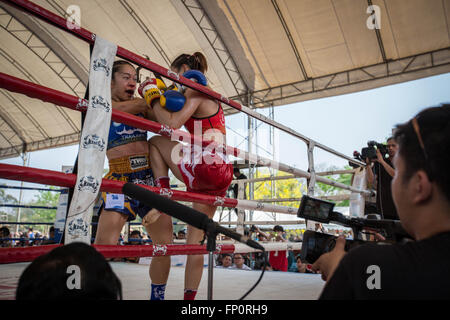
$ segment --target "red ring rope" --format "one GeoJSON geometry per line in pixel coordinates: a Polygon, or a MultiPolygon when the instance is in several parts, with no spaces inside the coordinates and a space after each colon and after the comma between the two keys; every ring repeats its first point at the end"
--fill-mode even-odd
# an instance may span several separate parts
{"type": "MultiPolygon", "coordinates": [[[[77,177],[75,174],[68,174],[60,172],[48,170],[32,168],[6,164],[0,164],[0,177],[6,179],[23,181],[27,182],[45,184],[69,188],[75,186],[77,177]]],[[[203,203],[204,204],[228,207],[235,207],[239,204],[237,199],[225,198],[183,191],[159,188],[145,185],[138,185],[141,187],[156,193],[167,196],[172,200],[203,203]],[[216,202],[218,201],[222,202],[219,204],[216,202]]],[[[125,182],[103,179],[100,186],[100,191],[105,192],[118,193],[122,193],[122,189],[125,182]]]]}
{"type": "MultiPolygon", "coordinates": [[[[93,245],[94,248],[106,258],[148,257],[178,255],[186,255],[207,254],[206,245],[178,245],[168,244],[166,245],[129,245],[125,246],[107,245],[93,245]]],[[[42,245],[42,246],[7,248],[0,248],[0,264],[26,262],[32,261],[38,257],[45,254],[62,245],[42,245]]],[[[224,245],[218,244],[216,248],[215,254],[224,253],[233,253],[235,250],[235,246],[230,244],[224,245]]]]}

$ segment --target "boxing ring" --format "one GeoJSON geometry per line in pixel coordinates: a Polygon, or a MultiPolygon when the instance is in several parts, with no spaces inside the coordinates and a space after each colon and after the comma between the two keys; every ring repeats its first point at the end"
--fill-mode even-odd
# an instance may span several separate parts
{"type": "MultiPolygon", "coordinates": [[[[352,196],[358,200],[371,193],[361,188],[346,185],[326,178],[321,173],[315,173],[312,152],[317,147],[362,166],[363,164],[336,151],[318,143],[278,123],[211,90],[162,67],[121,47],[117,47],[117,56],[165,78],[189,87],[293,136],[307,143],[308,147],[309,170],[306,171],[229,146],[203,140],[184,131],[173,129],[155,122],[113,109],[110,120],[186,143],[208,146],[212,145],[225,148],[227,154],[246,161],[252,164],[274,168],[291,174],[288,178],[306,178],[308,182],[308,194],[313,195],[315,183],[319,182],[350,191],[352,196]]],[[[315,275],[268,272],[262,283],[267,289],[258,288],[258,293],[253,292],[248,298],[252,299],[316,299],[323,285],[319,275],[315,275]],[[306,291],[299,294],[299,287],[306,291]],[[282,284],[282,290],[274,287],[282,284]],[[298,281],[298,287],[291,285],[298,281]],[[286,293],[280,295],[280,290],[286,293]]],[[[266,203],[281,201],[276,199],[254,201],[213,196],[177,190],[160,188],[144,185],[138,185],[142,188],[175,201],[193,202],[242,210],[253,210],[296,215],[298,208],[266,203]]],[[[0,73],[0,87],[6,90],[84,113],[90,108],[89,101],[3,73],[0,73]]],[[[29,262],[53,249],[59,245],[40,246],[21,248],[0,248],[0,298],[11,298],[10,294],[2,292],[2,288],[9,292],[20,274],[29,262]]],[[[187,255],[212,253],[205,245],[168,244],[158,245],[94,246],[105,258],[150,257],[173,255],[187,255]]],[[[0,164],[0,178],[70,188],[74,188],[77,182],[77,175],[48,170],[5,164],[0,164]]],[[[124,280],[124,297],[132,299],[148,299],[149,283],[141,281],[148,278],[148,267],[135,265],[112,263],[114,269],[124,280]],[[129,281],[127,268],[133,268],[140,276],[140,281],[129,281]],[[138,294],[133,291],[132,285],[145,287],[145,296],[142,288],[137,288],[138,294]]],[[[96,39],[96,34],[82,28],[68,28],[65,19],[46,10],[26,0],[2,0],[93,45],[96,39]]],[[[239,291],[243,291],[236,287],[237,283],[249,289],[261,272],[219,269],[214,271],[219,277],[218,282],[226,288],[230,286],[239,291]]],[[[248,253],[256,251],[245,244],[226,244],[216,243],[214,254],[233,253],[248,253]]],[[[98,192],[123,193],[124,182],[102,179],[98,192]]],[[[262,243],[266,251],[293,250],[301,250],[301,243],[262,243]]],[[[172,285],[183,281],[175,281],[171,278],[181,278],[182,268],[172,268],[168,283],[167,299],[181,299],[175,295],[170,295],[172,285]]],[[[218,295],[219,299],[236,299],[242,293],[235,293],[231,298],[228,288],[218,295]]],[[[238,218],[238,233],[246,223],[241,214],[238,218]]],[[[199,299],[205,298],[203,280],[199,290],[199,299]]],[[[247,181],[237,181],[241,190],[247,181]]]]}

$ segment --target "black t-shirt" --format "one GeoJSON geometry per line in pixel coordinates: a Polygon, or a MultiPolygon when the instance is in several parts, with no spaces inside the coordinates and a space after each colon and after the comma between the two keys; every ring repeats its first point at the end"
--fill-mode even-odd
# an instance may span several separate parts
{"type": "Polygon", "coordinates": [[[403,244],[385,245],[368,244],[353,249],[344,256],[332,277],[326,285],[320,297],[324,300],[335,299],[450,299],[450,232],[445,232],[420,241],[403,244]],[[378,286],[376,278],[378,274],[379,278],[378,286]],[[378,272],[373,270],[379,267],[378,272]]]}
{"type": "MultiPolygon", "coordinates": [[[[374,172],[377,177],[377,195],[376,204],[378,213],[380,213],[384,219],[390,219],[399,220],[399,218],[393,201],[391,189],[391,184],[392,178],[389,174],[380,163],[377,162],[374,167],[374,172]]],[[[385,159],[385,161],[389,166],[394,167],[389,159],[385,159]]]]}
{"type": "MultiPolygon", "coordinates": [[[[234,198],[237,198],[238,196],[238,185],[237,183],[233,185],[233,190],[234,198]]],[[[246,177],[245,175],[241,173],[237,179],[238,180],[242,180],[247,179],[247,175],[246,177]]],[[[247,184],[244,184],[244,199],[246,199],[246,194],[245,185],[247,184]]]]}

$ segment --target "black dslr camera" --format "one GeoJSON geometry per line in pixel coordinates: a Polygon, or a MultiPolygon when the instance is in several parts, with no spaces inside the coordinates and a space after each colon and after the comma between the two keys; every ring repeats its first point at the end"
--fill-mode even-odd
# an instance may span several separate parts
{"type": "Polygon", "coordinates": [[[384,159],[388,153],[388,151],[386,145],[379,143],[375,141],[368,141],[367,143],[368,147],[362,148],[361,153],[355,152],[354,151],[354,156],[355,158],[364,162],[365,162],[366,157],[367,158],[371,160],[377,159],[376,149],[380,150],[381,155],[382,155],[384,159]]]}
{"type": "MultiPolygon", "coordinates": [[[[355,240],[346,240],[345,250],[348,251],[360,245],[369,242],[364,240],[360,239],[364,233],[362,229],[369,229],[379,233],[385,237],[386,241],[376,243],[391,244],[395,242],[399,242],[410,237],[404,230],[398,220],[380,220],[357,218],[349,218],[338,212],[333,211],[335,204],[330,202],[309,197],[310,196],[302,196],[301,203],[297,215],[298,217],[323,223],[328,223],[332,222],[343,226],[352,228],[355,240]]],[[[324,253],[331,251],[335,246],[337,237],[330,235],[309,230],[304,232],[300,259],[309,263],[313,263],[324,253]]]]}
{"type": "MultiPolygon", "coordinates": [[[[379,143],[375,141],[368,141],[367,143],[368,147],[362,148],[361,153],[355,150],[353,154],[354,159],[361,161],[365,163],[367,158],[370,160],[376,160],[377,158],[376,149],[380,150],[380,152],[383,158],[385,158],[388,153],[388,151],[386,145],[379,143]]],[[[350,161],[349,160],[349,165],[354,169],[359,167],[359,165],[355,164],[350,161]]]]}

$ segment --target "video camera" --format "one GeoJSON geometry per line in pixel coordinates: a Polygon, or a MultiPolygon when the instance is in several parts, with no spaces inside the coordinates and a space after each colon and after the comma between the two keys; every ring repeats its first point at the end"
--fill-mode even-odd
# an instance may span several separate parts
{"type": "MultiPolygon", "coordinates": [[[[303,195],[297,215],[298,217],[323,223],[335,223],[352,229],[354,234],[355,240],[346,240],[345,250],[348,251],[360,245],[369,242],[359,238],[364,234],[364,228],[378,233],[384,237],[387,241],[377,242],[378,243],[391,244],[396,242],[400,242],[411,237],[405,231],[398,220],[378,219],[368,219],[352,217],[348,217],[338,212],[333,211],[335,203],[317,199],[303,195]]],[[[335,246],[337,237],[335,236],[309,230],[306,230],[303,236],[303,241],[300,256],[302,261],[306,261],[309,263],[313,263],[324,253],[331,251],[335,246]]]]}
{"type": "Polygon", "coordinates": [[[353,155],[355,159],[365,162],[367,157],[370,161],[371,160],[377,159],[376,149],[380,150],[381,155],[382,155],[384,159],[388,153],[388,151],[386,145],[379,143],[375,141],[368,141],[367,143],[368,147],[362,148],[361,153],[354,151],[353,155]]]}

